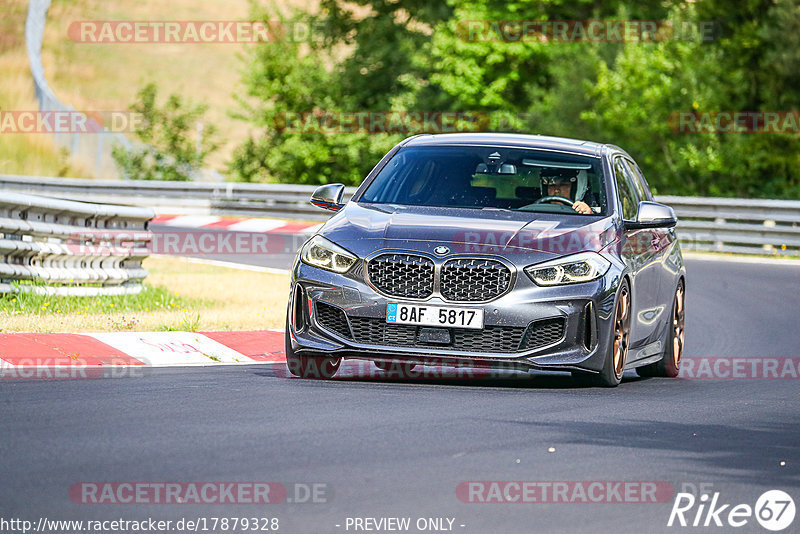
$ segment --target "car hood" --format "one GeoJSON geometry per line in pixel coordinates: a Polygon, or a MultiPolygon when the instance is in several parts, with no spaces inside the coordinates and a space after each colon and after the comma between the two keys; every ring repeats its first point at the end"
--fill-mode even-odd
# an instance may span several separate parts
{"type": "Polygon", "coordinates": [[[506,210],[449,208],[364,204],[350,202],[320,229],[320,234],[361,257],[365,257],[376,251],[384,249],[410,250],[435,255],[437,247],[448,247],[446,254],[500,255],[512,260],[517,256],[521,263],[530,264],[569,254],[585,251],[598,251],[612,242],[615,234],[612,219],[562,214],[506,211],[506,210]]]}

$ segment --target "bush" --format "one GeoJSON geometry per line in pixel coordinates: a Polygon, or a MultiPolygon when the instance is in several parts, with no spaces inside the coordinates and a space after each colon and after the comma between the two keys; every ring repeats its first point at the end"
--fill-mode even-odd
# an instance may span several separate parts
{"type": "Polygon", "coordinates": [[[157,86],[151,82],[137,93],[137,101],[131,106],[131,111],[138,113],[141,119],[134,133],[139,142],[130,150],[115,145],[112,153],[115,161],[127,178],[142,180],[169,180],[186,181],[191,180],[194,169],[201,168],[206,157],[219,147],[212,139],[216,131],[213,125],[204,126],[204,134],[199,146],[193,134],[193,130],[208,108],[203,105],[193,106],[185,103],[181,97],[174,94],[169,96],[166,102],[160,107],[157,103],[157,86]]]}

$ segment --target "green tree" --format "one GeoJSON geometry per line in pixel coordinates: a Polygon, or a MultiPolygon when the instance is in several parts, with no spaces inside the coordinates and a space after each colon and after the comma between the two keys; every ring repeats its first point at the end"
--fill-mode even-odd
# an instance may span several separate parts
{"type": "MultiPolygon", "coordinates": [[[[404,132],[377,132],[352,126],[326,128],[319,118],[333,117],[336,124],[337,112],[387,111],[407,109],[407,98],[418,68],[411,63],[411,56],[428,37],[425,32],[432,20],[442,17],[441,9],[421,0],[401,4],[389,1],[371,3],[361,0],[354,3],[359,14],[341,7],[335,0],[323,0],[318,17],[299,12],[281,21],[288,29],[303,23],[317,30],[307,42],[298,42],[288,38],[257,46],[249,57],[244,77],[247,94],[241,101],[243,112],[239,115],[258,127],[259,132],[237,148],[229,168],[238,179],[249,181],[280,181],[316,184],[334,182],[357,184],[388,149],[406,136],[404,132]],[[411,21],[407,17],[409,12],[422,14],[422,18],[411,21]]],[[[257,20],[274,20],[280,16],[268,8],[256,7],[252,15],[257,20]]]]}
{"type": "Polygon", "coordinates": [[[678,113],[696,111],[703,114],[721,111],[759,111],[784,109],[796,101],[797,91],[786,91],[786,85],[796,73],[771,60],[781,49],[777,20],[787,21],[784,4],[797,0],[780,0],[773,9],[767,9],[772,2],[743,2],[740,10],[731,15],[721,2],[709,1],[683,5],[673,9],[669,18],[675,25],[706,20],[716,20],[718,38],[707,43],[699,39],[625,45],[611,65],[601,65],[596,85],[590,92],[596,105],[582,113],[597,131],[630,151],[639,161],[650,182],[660,193],[722,196],[795,197],[799,194],[797,166],[800,162],[800,140],[797,135],[773,133],[748,134],[719,132],[689,133],[675,130],[678,113]]]}
{"type": "Polygon", "coordinates": [[[214,139],[216,128],[212,125],[204,125],[204,135],[199,145],[192,132],[208,108],[204,105],[192,105],[185,103],[181,97],[174,94],[169,96],[164,104],[159,106],[157,102],[158,90],[155,84],[151,83],[142,88],[137,95],[137,100],[131,107],[131,111],[137,114],[140,119],[134,133],[139,142],[129,150],[119,146],[115,146],[112,153],[116,163],[128,178],[143,180],[169,180],[186,181],[190,180],[195,169],[202,167],[206,157],[218,147],[214,139]]]}
{"type": "MultiPolygon", "coordinates": [[[[799,107],[800,0],[741,0],[733,10],[727,0],[610,0],[449,0],[445,2],[369,0],[323,0],[318,16],[297,13],[294,20],[310,21],[319,31],[319,38],[307,43],[280,42],[258,47],[250,57],[244,78],[248,91],[243,116],[258,127],[258,133],[237,150],[230,167],[240,179],[315,183],[336,182],[358,183],[382,154],[403,137],[405,133],[327,132],[317,121],[324,111],[442,110],[483,112],[492,115],[486,130],[540,133],[615,143],[627,149],[640,162],[651,183],[662,193],[710,195],[773,196],[800,196],[798,135],[771,134],[681,133],[673,128],[677,112],[790,110],[799,107]],[[668,20],[678,28],[693,27],[706,20],[715,22],[714,40],[674,39],[654,43],[624,42],[595,43],[529,39],[511,43],[488,35],[471,36],[469,21],[544,20],[668,20]]],[[[254,16],[267,16],[266,10],[256,10],[254,16]]]]}

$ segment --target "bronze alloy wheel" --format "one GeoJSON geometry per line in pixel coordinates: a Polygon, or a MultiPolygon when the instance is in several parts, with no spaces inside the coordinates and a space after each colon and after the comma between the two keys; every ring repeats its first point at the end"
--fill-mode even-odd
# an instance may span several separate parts
{"type": "Polygon", "coordinates": [[[672,320],[673,327],[672,330],[673,355],[675,366],[679,369],[684,347],[684,323],[685,319],[684,298],[685,294],[683,284],[678,285],[676,292],[672,320]]]}
{"type": "Polygon", "coordinates": [[[628,350],[630,330],[630,298],[628,286],[626,284],[621,290],[615,313],[613,351],[613,360],[614,372],[617,379],[621,379],[623,372],[628,350]]]}
{"type": "Polygon", "coordinates": [[[616,303],[613,314],[612,329],[609,336],[607,348],[604,352],[604,359],[602,368],[597,373],[573,372],[573,377],[577,383],[588,386],[617,387],[621,382],[627,358],[630,339],[631,315],[631,296],[629,282],[624,278],[616,296],[616,303]]]}
{"type": "Polygon", "coordinates": [[[680,372],[680,367],[684,346],[685,332],[684,328],[685,316],[685,286],[684,281],[680,280],[675,290],[671,321],[668,325],[668,334],[665,338],[665,348],[662,359],[654,363],[636,368],[637,375],[644,377],[677,377],[680,372]]]}

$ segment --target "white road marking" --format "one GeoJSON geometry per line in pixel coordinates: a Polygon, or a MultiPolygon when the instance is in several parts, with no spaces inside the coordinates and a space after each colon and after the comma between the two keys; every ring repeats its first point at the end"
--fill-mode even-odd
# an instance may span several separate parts
{"type": "Polygon", "coordinates": [[[283,220],[269,219],[250,219],[238,222],[231,225],[226,228],[229,231],[250,232],[263,233],[287,225],[287,221],[283,220]]]}
{"type": "Polygon", "coordinates": [[[250,364],[257,363],[252,359],[224,345],[201,334],[192,332],[125,332],[121,333],[104,333],[86,334],[131,356],[153,367],[228,364],[250,364]]]}
{"type": "Polygon", "coordinates": [[[215,223],[221,220],[221,217],[196,215],[186,215],[177,217],[163,223],[168,226],[191,228],[198,228],[206,225],[215,223]]]}

